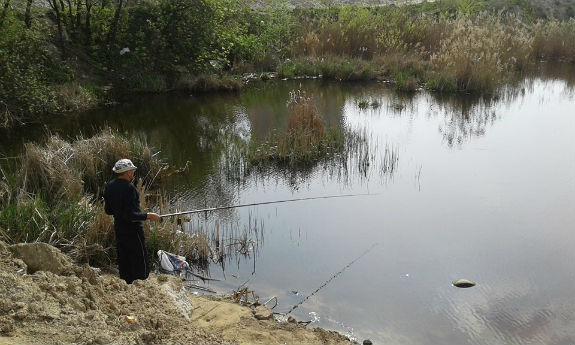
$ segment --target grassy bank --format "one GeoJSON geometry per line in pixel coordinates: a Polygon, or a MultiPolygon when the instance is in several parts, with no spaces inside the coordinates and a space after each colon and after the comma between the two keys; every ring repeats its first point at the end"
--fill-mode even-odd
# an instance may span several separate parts
{"type": "MultiPolygon", "coordinates": [[[[45,242],[60,248],[79,262],[87,262],[94,266],[105,267],[115,262],[115,242],[112,217],[105,214],[101,195],[106,182],[113,178],[111,168],[115,161],[123,157],[131,157],[138,168],[137,174],[141,179],[138,187],[141,193],[142,208],[147,211],[146,204],[160,205],[160,211],[168,211],[169,205],[148,194],[148,189],[157,189],[164,166],[142,138],[129,138],[109,130],[105,130],[93,137],[66,141],[56,136],[51,137],[43,144],[26,144],[24,154],[18,161],[0,166],[2,177],[0,184],[0,239],[8,243],[31,242],[45,242]]],[[[146,224],[145,230],[150,259],[155,260],[155,252],[160,249],[184,255],[194,262],[201,262],[211,258],[207,235],[193,237],[177,231],[177,219],[172,219],[160,223],[146,224]]]]}
{"type": "Polygon", "coordinates": [[[48,1],[51,7],[39,7],[21,0],[2,0],[0,9],[0,124],[6,126],[68,111],[80,111],[112,101],[122,95],[138,92],[164,92],[178,90],[189,92],[235,91],[241,88],[240,78],[233,76],[248,72],[278,72],[280,77],[313,76],[341,80],[389,79],[398,90],[411,91],[421,87],[443,92],[492,93],[540,60],[573,62],[575,55],[573,5],[559,1],[550,7],[540,6],[543,2],[513,1],[445,1],[404,6],[291,8],[280,0],[258,8],[250,1],[214,0],[198,1],[147,0],[136,4],[121,0],[105,2],[95,7],[93,3],[48,1]]]}

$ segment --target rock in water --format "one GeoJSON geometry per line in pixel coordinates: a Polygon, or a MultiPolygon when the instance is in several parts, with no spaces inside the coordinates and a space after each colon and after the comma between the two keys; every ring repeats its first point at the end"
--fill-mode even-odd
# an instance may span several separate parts
{"type": "Polygon", "coordinates": [[[472,281],[465,279],[460,279],[452,282],[453,285],[459,288],[467,288],[475,286],[476,284],[472,281]]]}

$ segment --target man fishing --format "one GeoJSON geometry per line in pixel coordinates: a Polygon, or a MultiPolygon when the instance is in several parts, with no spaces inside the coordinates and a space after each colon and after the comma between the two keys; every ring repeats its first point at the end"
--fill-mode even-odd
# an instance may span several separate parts
{"type": "Polygon", "coordinates": [[[139,204],[139,193],[135,187],[131,182],[134,178],[136,167],[130,159],[119,159],[111,170],[116,174],[116,178],[108,183],[104,192],[105,208],[106,214],[114,216],[114,225],[117,247],[117,259],[119,268],[120,278],[130,284],[137,279],[146,279],[148,275],[147,255],[142,221],[151,220],[156,221],[160,220],[160,216],[155,213],[142,213],[139,204]]]}

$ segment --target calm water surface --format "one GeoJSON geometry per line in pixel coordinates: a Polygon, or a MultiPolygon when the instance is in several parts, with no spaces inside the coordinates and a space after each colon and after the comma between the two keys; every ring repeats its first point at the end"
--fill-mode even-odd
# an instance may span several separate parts
{"type": "Polygon", "coordinates": [[[275,295],[280,303],[273,311],[286,312],[369,248],[376,246],[291,313],[299,320],[312,320],[311,326],[338,330],[360,341],[369,337],[375,344],[574,344],[575,338],[575,113],[573,67],[554,76],[530,79],[496,100],[440,97],[422,91],[412,95],[399,95],[378,84],[355,84],[294,81],[259,84],[238,95],[149,97],[136,104],[100,110],[44,128],[30,127],[5,133],[1,142],[7,153],[18,153],[21,141],[36,140],[51,132],[67,136],[80,131],[88,135],[104,125],[146,137],[174,167],[190,162],[189,171],[165,182],[179,209],[349,193],[369,193],[377,195],[308,201],[244,208],[195,217],[192,228],[218,226],[232,236],[245,230],[254,241],[247,256],[228,256],[223,263],[209,266],[209,275],[223,280],[209,285],[217,291],[229,293],[244,283],[264,301],[275,295]],[[273,130],[285,128],[288,114],[286,103],[290,90],[304,89],[315,98],[318,110],[331,125],[345,126],[368,137],[371,166],[364,174],[354,170],[354,160],[348,162],[347,172],[322,164],[299,173],[252,174],[239,182],[227,179],[221,158],[231,139],[247,140],[264,137],[273,130]],[[394,173],[384,172],[381,165],[386,147],[400,156],[394,173]],[[453,288],[451,281],[460,278],[472,279],[478,286],[468,289],[453,288]],[[379,106],[360,110],[359,100],[377,101],[379,106]]]}

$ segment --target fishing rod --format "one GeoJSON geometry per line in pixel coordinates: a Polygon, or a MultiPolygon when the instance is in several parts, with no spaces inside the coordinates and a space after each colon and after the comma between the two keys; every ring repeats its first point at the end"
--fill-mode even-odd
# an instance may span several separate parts
{"type": "Polygon", "coordinates": [[[235,205],[215,207],[200,209],[179,212],[171,213],[160,215],[161,218],[173,216],[206,212],[220,210],[253,206],[271,204],[292,202],[299,201],[310,200],[325,199],[346,197],[361,196],[367,196],[378,195],[374,194],[364,193],[366,194],[353,194],[335,195],[315,197],[300,198],[281,200],[261,202],[235,205]]]}
{"type": "Polygon", "coordinates": [[[311,297],[314,295],[331,282],[331,281],[337,277],[361,258],[367,254],[374,248],[378,245],[378,243],[374,243],[366,250],[360,255],[352,261],[350,262],[339,271],[332,276],[314,291],[311,294],[307,296],[301,301],[292,307],[285,315],[287,316],[288,315],[311,297]]]}

